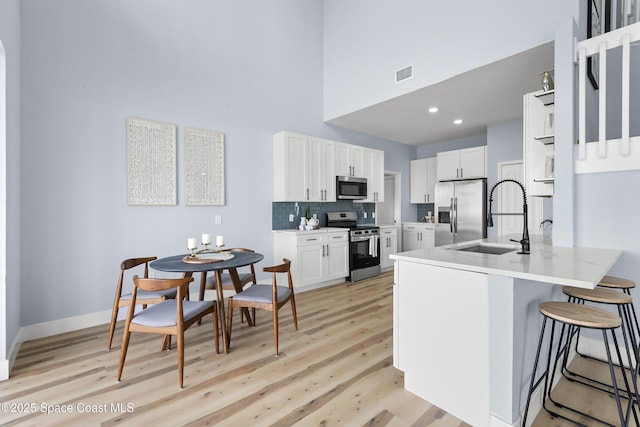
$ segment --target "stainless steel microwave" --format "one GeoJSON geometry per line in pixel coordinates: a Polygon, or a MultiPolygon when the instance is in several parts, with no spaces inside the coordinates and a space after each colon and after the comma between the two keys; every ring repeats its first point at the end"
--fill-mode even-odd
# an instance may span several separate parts
{"type": "Polygon", "coordinates": [[[365,178],[346,176],[336,176],[336,195],[337,199],[360,200],[367,198],[367,179],[365,178]]]}

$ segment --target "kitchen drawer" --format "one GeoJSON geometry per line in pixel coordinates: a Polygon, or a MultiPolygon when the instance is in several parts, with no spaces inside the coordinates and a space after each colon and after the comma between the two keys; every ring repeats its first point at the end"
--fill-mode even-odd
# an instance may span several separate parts
{"type": "Polygon", "coordinates": [[[301,235],[297,237],[297,245],[298,247],[302,246],[315,245],[326,243],[347,242],[348,240],[348,234],[345,230],[345,232],[329,233],[315,233],[307,235],[301,235]]]}
{"type": "Polygon", "coordinates": [[[312,233],[314,234],[299,236],[297,238],[297,246],[301,246],[316,245],[321,244],[323,240],[323,235],[319,233],[312,233]]]}

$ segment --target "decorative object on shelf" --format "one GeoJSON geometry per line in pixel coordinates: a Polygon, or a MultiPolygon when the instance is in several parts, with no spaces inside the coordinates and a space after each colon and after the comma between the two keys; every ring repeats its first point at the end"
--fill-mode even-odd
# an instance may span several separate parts
{"type": "Polygon", "coordinates": [[[176,125],[137,118],[127,117],[126,124],[128,205],[176,205],[176,125]]]}
{"type": "Polygon", "coordinates": [[[551,70],[548,70],[543,72],[542,77],[542,90],[546,92],[551,91],[549,90],[554,90],[554,81],[552,75],[551,70]]]}
{"type": "Polygon", "coordinates": [[[544,127],[544,131],[545,135],[549,135],[554,133],[554,113],[550,112],[545,115],[544,127]]]}
{"type": "Polygon", "coordinates": [[[545,159],[545,178],[553,178],[554,176],[554,156],[552,155],[548,155],[545,159]]]}
{"type": "Polygon", "coordinates": [[[224,134],[219,132],[192,128],[185,128],[184,132],[185,178],[185,190],[186,204],[194,206],[223,206],[225,202],[225,174],[224,151],[224,134]]]}

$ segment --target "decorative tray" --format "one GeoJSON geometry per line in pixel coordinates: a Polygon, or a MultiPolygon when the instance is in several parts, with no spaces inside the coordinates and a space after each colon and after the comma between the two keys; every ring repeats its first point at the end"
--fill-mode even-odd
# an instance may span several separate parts
{"type": "Polygon", "coordinates": [[[197,253],[194,255],[188,255],[181,259],[186,263],[196,264],[211,263],[231,260],[236,256],[230,252],[203,252],[201,253],[197,253]]]}

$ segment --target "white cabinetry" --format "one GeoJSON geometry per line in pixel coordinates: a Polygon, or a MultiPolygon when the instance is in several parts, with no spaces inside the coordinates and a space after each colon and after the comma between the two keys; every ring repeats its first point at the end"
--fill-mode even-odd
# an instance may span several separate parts
{"type": "Polygon", "coordinates": [[[486,165],[487,159],[486,146],[482,146],[437,153],[437,177],[439,181],[462,179],[482,178],[486,177],[486,165]]]}
{"type": "Polygon", "coordinates": [[[554,91],[529,93],[524,96],[524,137],[523,156],[525,185],[528,195],[535,196],[552,196],[554,189],[553,167],[554,151],[554,136],[553,125],[554,103],[554,91]]]}
{"type": "Polygon", "coordinates": [[[410,194],[410,203],[435,203],[435,190],[437,161],[435,157],[412,160],[409,168],[411,168],[410,185],[411,189],[410,194]]]}
{"type": "Polygon", "coordinates": [[[274,201],[335,201],[335,171],[334,164],[335,142],[288,132],[279,132],[273,136],[274,192],[274,201]]]}
{"type": "Polygon", "coordinates": [[[430,223],[403,223],[403,250],[408,251],[425,248],[434,247],[435,245],[435,235],[434,224],[430,223]]]}
{"type": "Polygon", "coordinates": [[[367,184],[367,198],[364,202],[384,202],[384,151],[372,149],[365,149],[365,161],[367,184]]]}
{"type": "Polygon", "coordinates": [[[365,149],[364,147],[341,143],[336,143],[335,168],[335,174],[339,176],[346,176],[365,177],[365,149]]]}
{"type": "Polygon", "coordinates": [[[309,137],[308,141],[309,151],[309,166],[308,170],[309,184],[309,201],[336,201],[335,162],[335,142],[313,137],[309,137]]]}
{"type": "Polygon", "coordinates": [[[296,232],[287,230],[274,232],[274,252],[275,262],[281,262],[282,258],[287,258],[291,260],[291,269],[293,282],[296,289],[306,290],[344,281],[349,274],[349,261],[348,257],[349,249],[348,233],[346,230],[340,231],[326,231],[296,232]]]}
{"type": "Polygon", "coordinates": [[[398,252],[398,241],[397,228],[394,226],[390,226],[386,227],[380,227],[380,258],[381,270],[389,269],[393,267],[394,263],[389,257],[389,255],[394,254],[398,252]]]}

